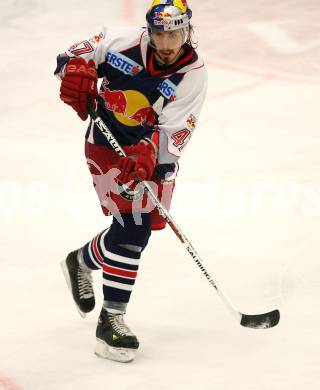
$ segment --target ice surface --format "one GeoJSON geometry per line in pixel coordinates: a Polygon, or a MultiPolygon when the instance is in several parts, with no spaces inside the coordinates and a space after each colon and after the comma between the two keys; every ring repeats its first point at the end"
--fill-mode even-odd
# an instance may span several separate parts
{"type": "Polygon", "coordinates": [[[141,262],[140,272],[127,316],[127,322],[140,338],[141,346],[134,363],[127,365],[99,359],[93,354],[95,327],[101,301],[101,275],[95,275],[95,287],[98,298],[97,309],[83,321],[77,313],[62,276],[59,263],[69,251],[85,243],[109,223],[101,213],[83,157],[83,138],[85,126],[58,98],[59,83],[53,77],[56,55],[72,44],[98,32],[102,25],[143,25],[148,2],[135,0],[117,1],[6,0],[0,2],[1,82],[0,108],[1,138],[0,210],[1,225],[0,320],[0,389],[51,390],[87,389],[148,390],[295,390],[320,388],[319,360],[320,352],[319,322],[320,184],[320,112],[320,29],[319,24],[320,4],[318,0],[299,0],[267,1],[261,0],[193,1],[194,22],[199,40],[199,49],[207,62],[210,80],[208,96],[197,131],[181,161],[181,169],[172,207],[172,214],[203,258],[208,271],[217,279],[239,310],[249,314],[281,308],[281,322],[276,328],[268,330],[247,330],[234,322],[216,294],[170,230],[154,234],[141,262]]]}

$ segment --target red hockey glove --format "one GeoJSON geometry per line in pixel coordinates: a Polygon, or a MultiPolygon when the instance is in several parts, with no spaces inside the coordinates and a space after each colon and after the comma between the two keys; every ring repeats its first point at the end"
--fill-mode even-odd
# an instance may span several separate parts
{"type": "Polygon", "coordinates": [[[154,142],[149,139],[145,138],[137,144],[133,146],[126,147],[127,157],[124,157],[119,160],[118,168],[122,171],[118,177],[118,178],[121,183],[128,183],[129,181],[138,179],[143,180],[150,180],[153,174],[156,165],[157,153],[157,147],[154,142]]]}
{"type": "Polygon", "coordinates": [[[88,116],[87,111],[87,107],[90,101],[94,101],[98,97],[97,84],[97,73],[94,62],[91,58],[88,63],[82,58],[77,57],[69,60],[66,66],[66,71],[61,83],[60,92],[60,97],[64,102],[72,107],[78,114],[81,119],[85,121],[88,116]]]}

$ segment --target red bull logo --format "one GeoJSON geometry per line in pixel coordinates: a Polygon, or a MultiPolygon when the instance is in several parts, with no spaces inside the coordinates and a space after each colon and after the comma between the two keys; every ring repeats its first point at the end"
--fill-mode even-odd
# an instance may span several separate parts
{"type": "Polygon", "coordinates": [[[196,126],[196,121],[197,123],[196,117],[192,114],[191,113],[187,120],[187,126],[190,130],[194,130],[196,126]]]}
{"type": "Polygon", "coordinates": [[[120,91],[122,90],[111,90],[105,86],[104,88],[104,92],[100,94],[104,101],[107,110],[113,112],[116,119],[121,123],[127,126],[136,126],[140,125],[145,126],[154,126],[156,119],[155,113],[148,100],[144,94],[134,90],[120,91]]]}
{"type": "Polygon", "coordinates": [[[100,35],[95,35],[89,39],[90,42],[94,44],[98,44],[104,37],[103,33],[98,34],[100,35]]]}
{"type": "Polygon", "coordinates": [[[167,18],[165,17],[169,18],[173,16],[173,15],[167,12],[156,12],[155,15],[155,17],[160,18],[167,18]]]}
{"type": "Polygon", "coordinates": [[[108,88],[107,87],[102,95],[102,97],[105,103],[107,110],[124,115],[126,114],[127,101],[126,97],[123,91],[118,90],[112,91],[108,88]]]}
{"type": "Polygon", "coordinates": [[[140,109],[131,116],[129,118],[141,124],[142,125],[152,126],[154,125],[156,120],[155,113],[152,107],[146,107],[140,109]]]}

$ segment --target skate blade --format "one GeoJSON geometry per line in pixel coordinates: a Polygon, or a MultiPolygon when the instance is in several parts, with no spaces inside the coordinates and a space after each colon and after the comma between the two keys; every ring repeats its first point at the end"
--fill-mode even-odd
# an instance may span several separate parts
{"type": "Polygon", "coordinates": [[[97,343],[95,349],[95,354],[100,357],[107,359],[112,360],[119,362],[126,363],[133,361],[135,357],[135,350],[126,348],[117,348],[109,346],[108,344],[103,341],[99,339],[97,339],[97,343]]]}
{"type": "MultiPolygon", "coordinates": [[[[63,274],[72,296],[72,291],[71,282],[65,259],[61,262],[61,266],[63,274]]],[[[86,317],[86,313],[82,312],[74,300],[73,300],[79,313],[82,318],[84,318],[86,317]]]]}

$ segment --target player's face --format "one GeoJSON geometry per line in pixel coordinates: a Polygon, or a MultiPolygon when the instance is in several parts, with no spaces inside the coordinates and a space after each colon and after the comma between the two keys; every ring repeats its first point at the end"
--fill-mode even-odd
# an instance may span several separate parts
{"type": "Polygon", "coordinates": [[[151,29],[151,39],[154,46],[156,50],[158,56],[164,64],[170,64],[175,62],[177,57],[179,53],[184,40],[183,39],[183,30],[164,31],[155,29],[151,29]]]}

